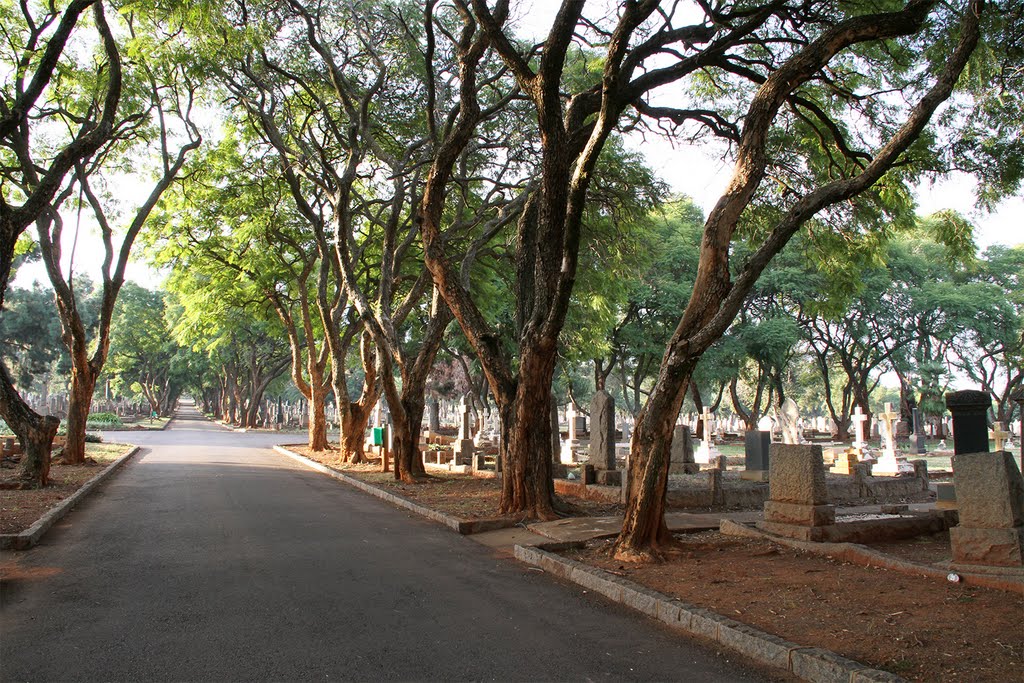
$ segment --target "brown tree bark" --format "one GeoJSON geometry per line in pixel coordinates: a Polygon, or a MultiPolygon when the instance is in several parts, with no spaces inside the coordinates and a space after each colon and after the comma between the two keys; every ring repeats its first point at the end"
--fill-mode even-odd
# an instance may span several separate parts
{"type": "Polygon", "coordinates": [[[88,362],[77,366],[73,365],[71,375],[67,421],[67,438],[62,457],[63,462],[67,464],[80,464],[85,462],[85,439],[88,417],[97,378],[88,362]]]}
{"type": "Polygon", "coordinates": [[[50,466],[52,442],[59,425],[59,419],[52,416],[43,416],[33,411],[17,392],[12,379],[2,359],[0,359],[0,412],[17,437],[23,449],[22,459],[19,465],[18,478],[23,488],[37,488],[47,486],[50,466]]]}

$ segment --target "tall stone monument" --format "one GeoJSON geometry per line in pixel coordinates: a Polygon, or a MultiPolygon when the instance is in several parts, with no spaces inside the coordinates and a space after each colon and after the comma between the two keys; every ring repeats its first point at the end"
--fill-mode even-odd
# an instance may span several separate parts
{"type": "Polygon", "coordinates": [[[615,406],[613,397],[606,391],[602,389],[594,393],[591,404],[591,430],[589,463],[599,470],[612,470],[616,469],[615,450],[615,426],[614,422],[615,406]]]}

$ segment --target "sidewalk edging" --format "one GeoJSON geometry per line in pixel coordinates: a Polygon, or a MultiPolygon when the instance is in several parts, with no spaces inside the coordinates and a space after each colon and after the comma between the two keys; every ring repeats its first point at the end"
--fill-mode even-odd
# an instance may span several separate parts
{"type": "Polygon", "coordinates": [[[840,656],[825,649],[801,646],[719,614],[684,602],[582,563],[559,556],[541,547],[516,545],[513,552],[516,559],[595,592],[658,620],[679,631],[711,640],[766,666],[782,669],[810,683],[897,683],[905,680],[891,673],[875,669],[840,656]]]}
{"type": "Polygon", "coordinates": [[[322,464],[279,445],[274,445],[274,450],[299,462],[310,468],[350,485],[364,492],[442,524],[462,535],[466,535],[510,527],[516,525],[512,520],[498,519],[466,520],[445,514],[415,503],[405,498],[387,492],[375,486],[322,464]]]}
{"type": "Polygon", "coordinates": [[[97,486],[108,478],[123,464],[140,450],[140,446],[134,446],[126,453],[113,462],[98,474],[87,482],[73,494],[63,500],[45,514],[26,530],[18,534],[0,534],[0,550],[26,550],[36,545],[50,528],[61,519],[84,497],[93,491],[97,486]]]}

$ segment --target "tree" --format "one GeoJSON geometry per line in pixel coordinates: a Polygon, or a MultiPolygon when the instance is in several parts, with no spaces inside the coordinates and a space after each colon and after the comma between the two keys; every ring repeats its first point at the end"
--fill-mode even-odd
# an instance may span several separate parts
{"type": "MultiPolygon", "coordinates": [[[[0,147],[2,179],[0,197],[0,310],[3,306],[19,237],[28,226],[46,217],[69,171],[101,149],[113,134],[122,93],[122,70],[119,49],[106,20],[102,1],[74,0],[61,12],[52,4],[40,9],[27,3],[19,3],[20,16],[10,3],[0,10],[4,34],[5,64],[18,64],[18,68],[5,70],[0,107],[0,147]],[[49,86],[55,74],[88,71],[96,86],[84,109],[70,116],[49,102],[55,91],[49,86]],[[104,58],[78,65],[67,49],[82,14],[91,8],[104,58]],[[35,135],[45,130],[54,135],[35,135]]],[[[19,396],[5,364],[0,361],[0,415],[18,437],[24,451],[19,474],[24,486],[43,486],[47,482],[51,444],[60,421],[55,418],[36,414],[19,396]]]]}
{"type": "MultiPolygon", "coordinates": [[[[625,520],[614,546],[615,557],[628,561],[655,559],[672,539],[664,520],[669,444],[685,388],[701,355],[727,330],[765,268],[800,229],[842,231],[826,217],[839,217],[844,207],[880,214],[888,207],[899,209],[913,149],[938,107],[949,98],[979,39],[984,6],[976,2],[956,9],[914,0],[896,11],[863,14],[849,13],[861,8],[792,8],[767,5],[738,12],[732,7],[711,10],[705,21],[726,22],[716,33],[743,23],[743,46],[757,46],[754,60],[740,60],[744,47],[720,49],[718,40],[712,38],[713,49],[695,50],[690,58],[702,61],[714,86],[738,98],[737,109],[747,112],[741,124],[715,117],[710,127],[736,143],[736,159],[732,181],[705,221],[698,274],[690,298],[662,359],[658,379],[636,425],[630,459],[625,520]],[[878,92],[898,83],[913,95],[912,104],[883,111],[870,107],[868,123],[874,126],[875,140],[852,135],[841,117],[869,102],[855,91],[878,92]],[[743,221],[750,205],[770,200],[775,204],[773,221],[743,221]],[[749,258],[734,272],[730,261],[733,238],[743,236],[750,245],[749,258]],[[796,15],[805,20],[798,33],[790,30],[788,23],[796,15]],[[937,63],[928,65],[928,80],[922,78],[927,57],[937,55],[937,63]],[[826,219],[810,222],[824,210],[826,219]],[[937,43],[952,49],[929,49],[937,43]],[[795,140],[788,131],[802,132],[795,140]],[[864,194],[881,182],[873,194],[864,194]]],[[[692,113],[673,114],[680,122],[693,117],[692,113]]]]}
{"type": "MultiPolygon", "coordinates": [[[[67,441],[62,455],[66,463],[84,463],[86,425],[93,392],[109,352],[112,315],[133,244],[164,192],[173,184],[189,153],[198,148],[202,138],[192,118],[198,87],[195,75],[174,49],[183,49],[174,42],[176,27],[163,28],[166,17],[131,13],[124,14],[129,51],[135,56],[125,87],[131,106],[123,106],[110,141],[101,154],[77,162],[74,175],[53,202],[53,208],[37,221],[40,250],[52,286],[62,325],[62,338],[72,360],[67,423],[67,441]],[[78,310],[73,255],[66,272],[62,268],[64,217],[60,211],[63,202],[72,200],[77,189],[80,202],[84,196],[100,229],[104,251],[100,313],[94,339],[89,337],[78,310]],[[125,182],[125,175],[132,173],[137,177],[149,170],[156,179],[149,194],[138,206],[123,212],[119,206],[123,198],[115,188],[125,182]],[[115,248],[115,235],[123,235],[115,248]],[[121,220],[124,229],[116,229],[121,220]],[[144,158],[153,153],[156,159],[144,158]]],[[[54,105],[72,120],[83,115],[79,110],[83,93],[74,87],[54,105]]]]}

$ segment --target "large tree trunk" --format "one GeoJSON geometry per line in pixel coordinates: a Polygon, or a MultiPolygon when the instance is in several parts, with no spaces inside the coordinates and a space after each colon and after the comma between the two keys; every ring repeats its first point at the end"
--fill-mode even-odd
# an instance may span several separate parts
{"type": "Polygon", "coordinates": [[[361,463],[365,460],[364,449],[366,431],[376,399],[365,406],[358,402],[352,402],[348,411],[342,413],[340,431],[342,458],[348,462],[355,464],[361,463]]]}
{"type": "Polygon", "coordinates": [[[328,449],[327,427],[325,409],[327,390],[319,376],[312,379],[310,383],[310,396],[308,402],[308,415],[309,419],[308,434],[308,443],[310,450],[317,452],[328,449]]]}
{"type": "Polygon", "coordinates": [[[686,392],[690,371],[663,369],[662,376],[636,423],[629,460],[627,484],[627,501],[624,524],[612,550],[616,558],[625,561],[646,561],[660,558],[665,547],[673,541],[665,521],[664,514],[670,460],[669,456],[674,426],[686,392]]]}
{"type": "Polygon", "coordinates": [[[83,363],[85,367],[72,367],[67,420],[67,441],[63,452],[62,461],[67,464],[82,464],[85,460],[85,440],[89,411],[97,377],[93,372],[87,361],[83,363]]]}
{"type": "Polygon", "coordinates": [[[398,411],[392,410],[393,426],[393,452],[395,479],[408,483],[414,483],[426,476],[419,448],[419,440],[425,404],[423,387],[403,387],[401,402],[402,410],[398,411]]]}
{"type": "Polygon", "coordinates": [[[33,411],[17,392],[4,363],[0,359],[0,415],[17,436],[23,450],[18,475],[22,487],[29,488],[38,488],[47,485],[50,463],[52,442],[59,425],[59,419],[49,415],[43,416],[33,411]]]}
{"type": "Polygon", "coordinates": [[[556,518],[551,463],[551,429],[550,412],[551,384],[555,361],[554,345],[549,343],[550,351],[534,346],[523,346],[528,350],[523,354],[516,391],[512,402],[504,401],[498,407],[501,421],[503,470],[501,499],[499,510],[501,514],[521,515],[530,519],[550,520],[556,518]]]}

